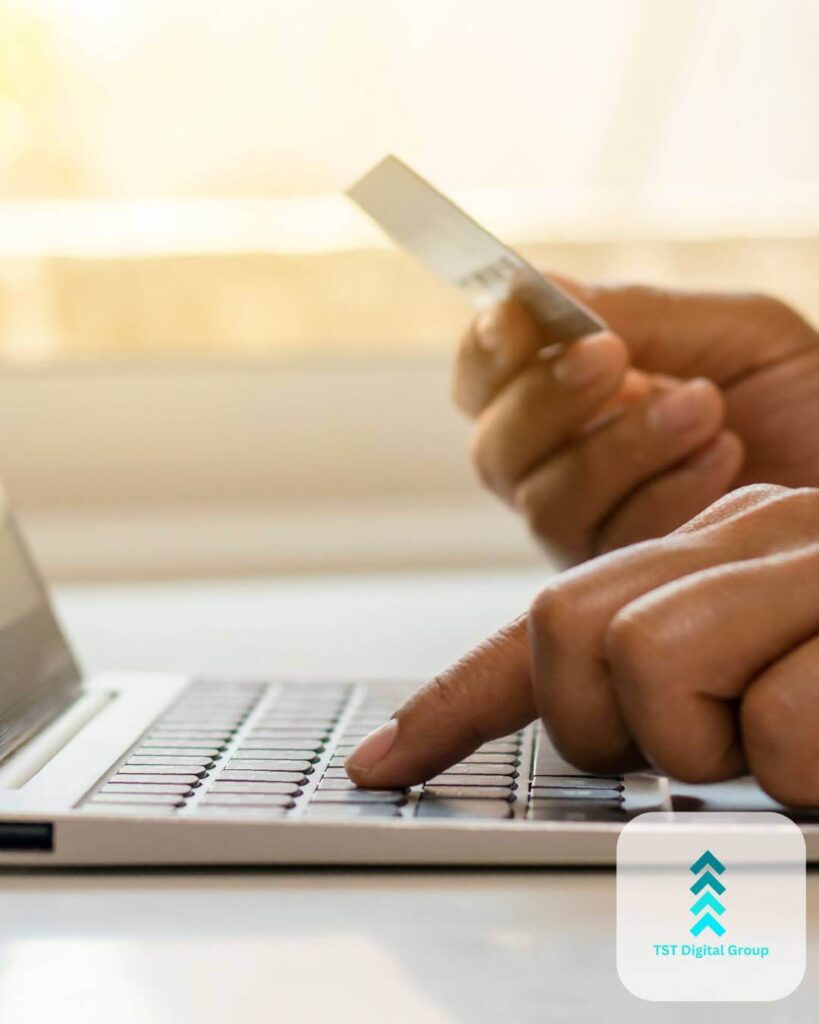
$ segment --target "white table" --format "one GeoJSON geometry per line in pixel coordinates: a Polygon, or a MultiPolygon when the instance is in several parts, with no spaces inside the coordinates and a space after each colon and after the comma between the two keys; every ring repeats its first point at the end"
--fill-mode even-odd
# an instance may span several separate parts
{"type": "MultiPolygon", "coordinates": [[[[806,982],[791,998],[776,1004],[653,1005],[638,1001],[619,986],[614,963],[614,874],[600,871],[226,871],[214,872],[66,872],[0,874],[0,1023],[5,1024],[225,1024],[299,1024],[303,1022],[417,1024],[516,1024],[587,1021],[809,1022],[818,1017],[819,874],[809,876],[809,958],[806,982]]],[[[277,580],[270,582],[70,588],[60,593],[62,619],[88,668],[194,669],[211,673],[273,672],[322,677],[424,677],[523,608],[537,589],[540,574],[530,573],[277,580]]]]}

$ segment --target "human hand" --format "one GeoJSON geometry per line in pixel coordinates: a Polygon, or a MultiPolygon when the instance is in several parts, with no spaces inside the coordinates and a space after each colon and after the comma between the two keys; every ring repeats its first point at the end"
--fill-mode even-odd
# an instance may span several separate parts
{"type": "Polygon", "coordinates": [[[563,564],[574,564],[599,553],[670,532],[736,485],[768,481],[792,486],[819,485],[819,334],[796,313],[779,301],[754,294],[685,293],[644,287],[593,287],[558,278],[556,282],[596,312],[612,329],[574,343],[561,353],[548,350],[548,338],[525,306],[513,299],[479,316],[463,339],[456,364],[453,393],[459,406],[476,420],[472,449],[474,462],[485,484],[527,518],[532,531],[563,564]],[[622,410],[597,429],[585,430],[584,425],[612,407],[622,410]]]}
{"type": "Polygon", "coordinates": [[[581,769],[602,774],[634,770],[650,763],[675,778],[692,783],[721,781],[751,771],[771,796],[790,805],[819,805],[819,490],[758,485],[731,493],[670,536],[614,552],[554,577],[528,612],[416,693],[384,727],[363,741],[348,758],[347,771],[358,784],[380,788],[414,784],[445,770],[486,741],[511,733],[539,715],[560,754],[581,769]]]}

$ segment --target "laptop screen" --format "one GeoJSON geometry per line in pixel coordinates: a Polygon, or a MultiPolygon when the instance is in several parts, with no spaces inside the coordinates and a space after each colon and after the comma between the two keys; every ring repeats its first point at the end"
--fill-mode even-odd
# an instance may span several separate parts
{"type": "Polygon", "coordinates": [[[80,678],[77,666],[52,612],[46,591],[28,554],[0,488],[0,760],[8,754],[67,705],[78,691],[80,678]]]}

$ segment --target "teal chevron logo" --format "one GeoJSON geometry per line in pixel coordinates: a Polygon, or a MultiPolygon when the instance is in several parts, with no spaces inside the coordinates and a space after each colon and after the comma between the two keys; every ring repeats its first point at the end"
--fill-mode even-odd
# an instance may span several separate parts
{"type": "Polygon", "coordinates": [[[705,888],[709,887],[721,895],[725,892],[725,886],[710,872],[706,871],[690,888],[692,893],[696,895],[705,888]]]}
{"type": "Polygon", "coordinates": [[[698,874],[706,867],[720,875],[726,871],[725,866],[712,854],[710,850],[706,850],[690,868],[690,870],[694,875],[698,874]]]}
{"type": "Polygon", "coordinates": [[[726,887],[717,876],[722,875],[726,868],[710,850],[706,850],[689,868],[692,873],[699,876],[690,887],[691,894],[699,897],[689,910],[697,919],[689,930],[695,938],[709,927],[718,938],[725,933],[726,929],[719,919],[725,911],[725,907],[717,897],[724,894],[726,887]]]}

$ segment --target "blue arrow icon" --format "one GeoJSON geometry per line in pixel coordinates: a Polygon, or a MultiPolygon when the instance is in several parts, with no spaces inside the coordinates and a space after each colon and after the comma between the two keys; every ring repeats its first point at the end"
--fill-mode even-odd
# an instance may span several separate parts
{"type": "Polygon", "coordinates": [[[724,926],[708,912],[700,918],[690,929],[691,934],[697,938],[705,928],[710,928],[718,938],[726,932],[724,926]]]}
{"type": "Polygon", "coordinates": [[[725,908],[713,894],[709,892],[705,892],[695,903],[690,909],[691,913],[696,915],[709,908],[719,915],[724,914],[725,908]]]}
{"type": "Polygon", "coordinates": [[[698,874],[706,867],[720,875],[725,872],[725,867],[710,850],[706,850],[690,867],[690,871],[694,874],[698,874]]]}
{"type": "Polygon", "coordinates": [[[725,887],[710,871],[706,871],[689,889],[696,896],[704,887],[709,886],[715,890],[719,896],[725,892],[725,887]]]}
{"type": "Polygon", "coordinates": [[[710,928],[717,937],[721,937],[725,932],[725,928],[718,919],[726,910],[717,897],[722,895],[726,888],[717,876],[725,872],[725,867],[710,850],[706,850],[690,867],[690,872],[700,875],[690,887],[690,892],[699,897],[690,908],[690,912],[695,915],[701,915],[690,929],[690,933],[697,938],[706,928],[710,928]]]}

